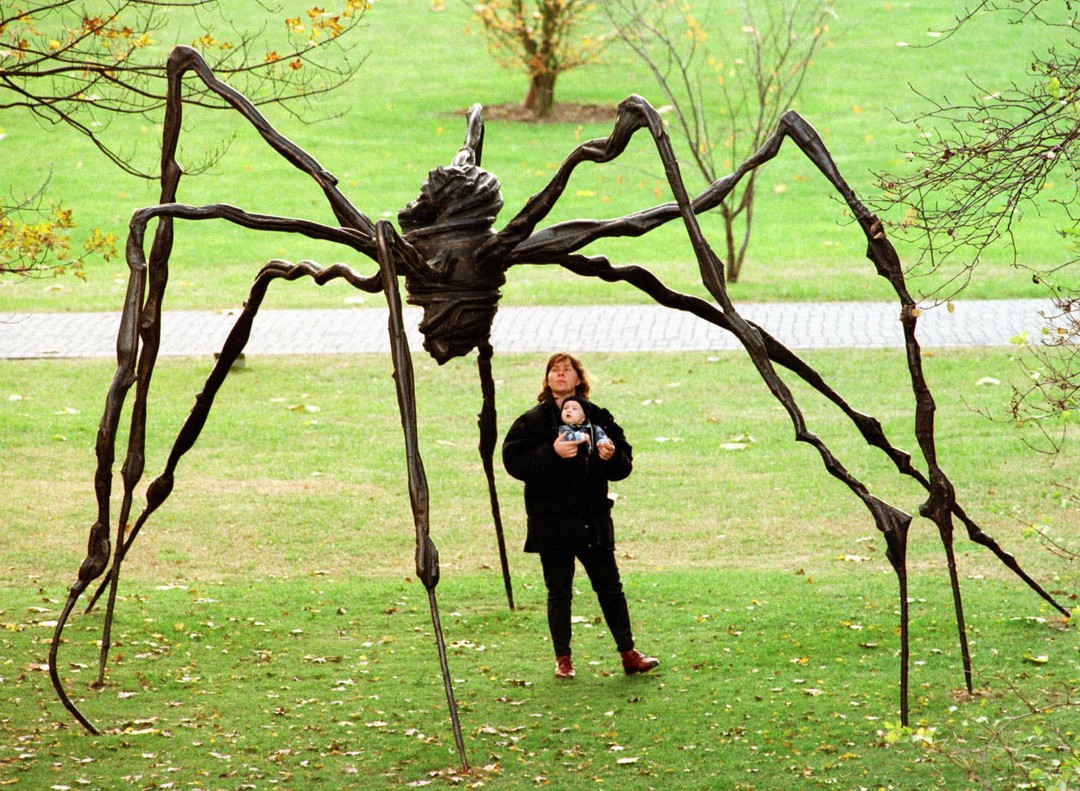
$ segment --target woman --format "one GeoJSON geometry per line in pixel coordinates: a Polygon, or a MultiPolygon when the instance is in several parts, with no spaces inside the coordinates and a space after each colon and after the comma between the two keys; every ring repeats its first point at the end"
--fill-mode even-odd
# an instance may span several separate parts
{"type": "Polygon", "coordinates": [[[547,592],[548,622],[556,658],[556,677],[574,678],[571,651],[571,608],[575,559],[580,560],[590,580],[627,674],[646,672],[659,665],[657,658],[647,657],[634,648],[628,608],[615,558],[608,481],[624,480],[632,470],[632,448],[610,413],[586,400],[590,389],[582,363],[569,353],[556,353],[549,358],[536,404],[514,422],[503,443],[503,462],[509,474],[525,482],[525,504],[528,522],[525,552],[539,553],[547,592]],[[570,397],[578,397],[589,422],[607,436],[593,443],[559,432],[562,403],[570,397]]]}

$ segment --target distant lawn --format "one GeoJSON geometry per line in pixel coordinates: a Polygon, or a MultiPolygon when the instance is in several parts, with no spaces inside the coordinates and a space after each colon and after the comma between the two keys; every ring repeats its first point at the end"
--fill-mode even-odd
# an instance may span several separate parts
{"type": "MultiPolygon", "coordinates": [[[[376,574],[412,568],[413,537],[404,479],[403,450],[389,359],[380,355],[301,358],[256,357],[225,382],[199,443],[181,461],[173,498],[150,521],[138,554],[146,553],[148,581],[163,574],[218,579],[259,570],[286,575],[315,568],[376,574]]],[[[638,471],[619,492],[618,524],[624,538],[649,546],[640,556],[652,567],[742,567],[752,559],[771,568],[856,553],[863,543],[880,544],[866,509],[843,485],[827,474],[815,449],[794,441],[790,421],[741,353],[595,354],[588,357],[597,399],[615,412],[634,445],[638,471]],[[748,448],[728,450],[723,444],[739,441],[748,448]]],[[[21,568],[46,566],[64,581],[82,558],[86,531],[92,521],[95,436],[113,366],[107,361],[3,361],[2,428],[6,489],[17,494],[0,504],[0,515],[9,526],[5,557],[21,568]]],[[[1045,482],[1077,480],[1076,459],[1067,455],[1047,470],[1024,445],[1038,430],[990,422],[974,410],[1002,412],[1013,367],[1005,349],[929,351],[925,368],[936,397],[939,455],[967,508],[1014,549],[1024,523],[1069,524],[1061,499],[1045,482]],[[976,385],[988,377],[1006,384],[976,385]]],[[[494,562],[486,542],[477,549],[474,536],[489,534],[486,491],[475,447],[479,389],[471,359],[455,361],[442,368],[421,356],[416,357],[421,443],[432,490],[435,532],[447,564],[473,573],[494,562]]],[[[822,373],[856,408],[879,417],[893,444],[916,454],[911,396],[901,350],[837,351],[806,354],[822,373]]],[[[900,476],[880,452],[866,447],[845,417],[788,375],[809,426],[872,491],[914,514],[926,493],[900,476]]],[[[149,408],[146,484],[157,472],[209,369],[209,362],[167,358],[157,365],[149,408]]],[[[495,357],[501,432],[532,403],[544,357],[537,354],[495,357]]],[[[500,472],[510,534],[521,538],[520,484],[500,472]]],[[[931,525],[920,526],[911,562],[940,558],[931,525]]],[[[117,475],[124,456],[125,418],[117,446],[117,475]]],[[[996,569],[998,563],[965,542],[960,545],[996,569]]]]}
{"type": "MultiPolygon", "coordinates": [[[[450,2],[443,13],[431,13],[428,0],[400,0],[392,4],[376,4],[365,20],[358,52],[371,51],[352,86],[320,101],[319,113],[334,120],[306,125],[281,110],[267,110],[273,122],[338,176],[346,192],[371,218],[392,217],[414,197],[429,168],[448,162],[462,140],[464,109],[476,101],[490,105],[519,101],[524,96],[524,77],[494,67],[462,4],[450,2]]],[[[914,116],[920,105],[907,83],[935,95],[965,96],[973,90],[965,74],[989,88],[1020,77],[1024,51],[1046,47],[1042,25],[1005,26],[990,18],[941,46],[920,49],[953,15],[930,3],[841,4],[828,32],[828,45],[814,62],[797,107],[818,127],[854,189],[869,198],[873,172],[899,168],[916,130],[895,120],[914,116]]],[[[864,241],[812,165],[791,146],[767,167],[760,185],[753,246],[742,282],[732,289],[736,300],[886,299],[892,296],[863,257],[864,241]]],[[[156,201],[156,190],[107,168],[89,146],[62,130],[42,129],[24,115],[4,112],[0,153],[5,163],[0,185],[5,193],[32,189],[49,178],[51,194],[74,206],[78,222],[123,234],[133,209],[156,201]]],[[[183,182],[180,200],[198,203],[224,201],[255,210],[329,221],[324,202],[313,186],[274,157],[234,113],[190,111],[182,157],[194,163],[209,149],[228,144],[228,154],[209,174],[183,182]]],[[[365,271],[373,271],[372,262],[353,260],[342,250],[292,238],[273,238],[217,223],[180,226],[167,306],[175,308],[218,308],[239,305],[257,268],[269,258],[346,260],[365,271]]],[[[579,141],[608,134],[611,124],[528,124],[492,120],[488,125],[484,165],[500,177],[506,201],[501,223],[549,179],[555,167],[579,141]]],[[[610,165],[582,168],[551,219],[627,214],[668,198],[655,150],[643,133],[628,153],[610,165]]],[[[110,310],[119,307],[127,267],[116,261],[91,267],[89,281],[0,282],[0,310],[110,310]]],[[[563,101],[613,105],[633,91],[661,103],[650,76],[621,48],[613,46],[605,64],[563,76],[556,95],[563,101]]],[[[582,281],[564,273],[528,268],[511,272],[504,298],[508,304],[579,304],[645,301],[632,289],[582,281]]],[[[645,238],[595,246],[618,263],[645,262],[677,289],[702,294],[684,232],[674,224],[645,238]]],[[[967,293],[968,298],[1043,295],[1003,252],[988,257],[988,268],[967,293]]],[[[1044,262],[1061,256],[1050,217],[1025,219],[1020,239],[1022,259],[1044,262]]],[[[139,121],[114,127],[145,162],[156,158],[161,125],[139,121]]],[[[272,306],[342,305],[350,298],[340,292],[280,288],[270,297],[272,306]]],[[[937,276],[913,284],[915,292],[928,292],[942,280],[937,276]]],[[[742,24],[739,19],[717,9],[723,24],[742,24]]],[[[719,223],[706,217],[704,228],[716,238],[719,223]]],[[[917,251],[901,250],[907,262],[914,263],[917,251]]],[[[691,190],[702,187],[690,174],[691,190]]]]}

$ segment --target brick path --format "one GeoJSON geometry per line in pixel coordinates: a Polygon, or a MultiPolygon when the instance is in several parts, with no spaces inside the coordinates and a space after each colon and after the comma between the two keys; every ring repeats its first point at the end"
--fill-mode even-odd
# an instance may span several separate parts
{"type": "MultiPolygon", "coordinates": [[[[655,306],[502,307],[496,317],[492,339],[497,352],[529,352],[565,349],[577,351],[634,351],[727,350],[740,348],[732,335],[691,315],[655,306]]],[[[902,332],[895,303],[763,303],[737,306],[742,316],[758,323],[792,349],[902,347],[902,332]]],[[[247,354],[388,353],[385,307],[311,310],[268,310],[258,315],[246,350],[247,354]]],[[[114,357],[119,312],[99,313],[0,313],[0,359],[114,357]]],[[[958,301],[952,314],[942,307],[924,311],[917,328],[921,345],[929,347],[1005,345],[1021,331],[1037,338],[1042,326],[1041,311],[1052,312],[1048,300],[972,301],[958,301]]],[[[187,311],[165,313],[161,353],[165,356],[205,356],[219,350],[235,318],[235,312],[187,311]]],[[[406,320],[411,348],[420,351],[419,308],[406,308],[406,320]]]]}

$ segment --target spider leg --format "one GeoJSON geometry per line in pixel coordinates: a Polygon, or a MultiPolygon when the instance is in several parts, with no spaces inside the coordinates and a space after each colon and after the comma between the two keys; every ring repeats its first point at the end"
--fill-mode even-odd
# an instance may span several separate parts
{"type": "MultiPolygon", "coordinates": [[[[84,726],[93,729],[64,692],[56,667],[56,656],[70,611],[91,582],[102,574],[109,564],[111,545],[108,534],[117,430],[129,390],[135,385],[135,399],[131,410],[126,457],[122,468],[123,492],[117,522],[117,536],[113,557],[109,600],[99,673],[101,680],[107,655],[112,618],[133,490],[141,479],[145,461],[145,431],[147,398],[160,345],[162,303],[168,278],[173,236],[172,219],[183,212],[156,208],[147,211],[129,235],[127,257],[130,272],[117,341],[117,369],[109,389],[97,436],[95,484],[97,519],[90,531],[86,556],[55,629],[50,652],[50,677],[60,699],[84,726]],[[142,249],[145,224],[153,216],[159,217],[148,263],[142,249]]],[[[168,84],[161,158],[161,185],[159,203],[163,207],[173,207],[182,171],[176,159],[183,109],[183,76],[192,70],[204,85],[250,122],[269,145],[295,167],[311,176],[320,186],[342,228],[339,233],[352,236],[323,236],[344,242],[375,259],[374,224],[350,204],[337,188],[337,179],[306,152],[279,133],[243,95],[218,79],[195,49],[180,46],[172,50],[166,66],[168,84]]],[[[409,248],[399,257],[404,270],[414,267],[429,273],[425,263],[409,248]]],[[[227,217],[227,211],[222,208],[220,216],[227,217]]]]}
{"type": "MultiPolygon", "coordinates": [[[[841,481],[865,504],[886,541],[888,558],[897,576],[900,593],[901,626],[901,718],[906,724],[908,711],[909,622],[907,608],[906,540],[912,517],[869,492],[864,484],[848,471],[821,439],[807,429],[804,417],[787,386],[772,366],[764,340],[754,327],[739,315],[727,294],[721,265],[702,233],[678,167],[677,160],[659,114],[642,97],[632,96],[619,105],[619,115],[612,133],[606,141],[593,142],[575,149],[543,195],[530,200],[508,229],[521,219],[522,228],[507,234],[512,238],[521,233],[530,234],[529,224],[561,194],[572,170],[580,160],[607,161],[625,149],[631,135],[645,127],[653,138],[678,210],[694,250],[702,280],[726,317],[727,328],[739,339],[766,385],[787,412],[795,429],[796,440],[808,443],[817,449],[828,472],[841,481]]],[[[753,158],[764,161],[775,156],[783,137],[776,133],[753,158]]]]}
{"type": "MultiPolygon", "coordinates": [[[[933,484],[918,468],[913,466],[910,454],[892,445],[886,436],[879,420],[855,409],[821,377],[817,371],[764,329],[748,321],[761,336],[770,360],[794,373],[833,403],[851,419],[869,445],[878,448],[892,460],[899,472],[912,478],[929,492],[933,484]]],[[[580,275],[597,277],[612,282],[627,282],[643,291],[663,306],[690,312],[711,323],[730,330],[729,317],[710,302],[670,289],[648,270],[636,265],[615,267],[601,256],[567,255],[551,260],[580,275]]],[[[953,500],[951,513],[964,524],[971,540],[989,549],[1011,570],[1046,601],[1068,618],[1071,613],[1025,572],[1013,556],[1004,550],[969,517],[961,505],[953,500]]],[[[966,687],[972,692],[971,662],[953,544],[951,523],[946,522],[946,529],[939,528],[945,550],[958,626],[958,633],[966,687]]]]}
{"type": "MultiPolygon", "coordinates": [[[[133,491],[144,471],[144,455],[147,394],[160,340],[160,299],[155,299],[152,312],[148,306],[142,312],[144,348],[139,356],[139,381],[132,416],[128,455],[123,470],[124,490],[118,527],[116,549],[108,577],[110,590],[103,630],[97,684],[103,683],[111,641],[111,632],[120,569],[128,545],[138,530],[133,530],[126,542],[124,536],[131,508],[133,491]],[[146,320],[149,311],[153,318],[146,320]]],[[[254,229],[298,232],[313,238],[342,242],[364,252],[367,246],[365,236],[354,231],[297,219],[248,213],[231,206],[219,204],[198,207],[179,204],[164,204],[137,211],[132,217],[127,254],[136,271],[145,272],[149,268],[142,253],[145,230],[150,219],[161,218],[169,222],[176,218],[189,219],[227,219],[239,225],[254,229]]],[[[167,497],[160,484],[155,490],[147,492],[148,499],[167,497]]],[[[95,595],[88,608],[92,608],[100,593],[95,595]]],[[[140,519],[135,528],[140,528],[144,519],[140,519]]],[[[125,315],[134,311],[125,310],[125,315]]]]}
{"type": "Polygon", "coordinates": [[[493,350],[488,340],[478,346],[478,363],[483,403],[481,411],[478,415],[479,439],[479,450],[487,481],[503,577],[509,608],[515,610],[513,592],[498,498],[494,475],[494,452],[497,441],[497,417],[495,403],[495,385],[492,375],[491,362],[493,350]]]}
{"type": "MultiPolygon", "coordinates": [[[[182,456],[192,448],[200,435],[216,396],[233,364],[243,351],[249,338],[252,325],[269,285],[276,279],[293,281],[305,276],[310,277],[320,286],[339,278],[345,280],[358,289],[371,293],[382,290],[380,274],[365,278],[347,266],[339,264],[324,268],[310,261],[303,261],[294,265],[285,261],[275,260],[265,265],[256,278],[244,307],[229,334],[202,391],[198,394],[191,411],[173,445],[163,471],[148,487],[146,494],[146,505],[128,534],[119,557],[123,560],[150,515],[160,507],[171,493],[174,483],[174,474],[182,456]]],[[[84,611],[91,612],[113,576],[115,567],[110,567],[84,611]]]]}
{"type": "Polygon", "coordinates": [[[549,183],[539,192],[528,199],[525,205],[505,227],[477,250],[477,261],[508,265],[512,262],[524,260],[517,256],[510,260],[506,257],[532,236],[536,227],[550,212],[567,187],[570,177],[578,165],[587,161],[600,163],[612,160],[623,152],[636,132],[644,125],[640,114],[625,109],[631,100],[646,101],[639,97],[633,96],[619,105],[619,112],[613,130],[607,138],[590,140],[574,149],[562,163],[549,183]]]}
{"type": "MultiPolygon", "coordinates": [[[[810,124],[793,111],[784,114],[772,136],[731,174],[717,181],[691,202],[684,188],[671,146],[653,109],[641,97],[630,97],[620,107],[620,119],[607,141],[592,141],[576,149],[543,193],[535,197],[515,220],[522,226],[507,238],[515,243],[512,249],[501,251],[506,266],[529,262],[557,262],[574,269],[597,259],[569,255],[591,241],[610,236],[639,236],[679,215],[683,220],[695,251],[703,282],[720,306],[725,326],[743,342],[766,382],[770,382],[767,359],[790,368],[841,407],[857,425],[868,443],[883,450],[903,473],[917,479],[930,495],[918,511],[936,523],[947,556],[966,684],[971,689],[970,657],[952,541],[954,515],[966,524],[970,539],[987,547],[1034,590],[1067,617],[1070,613],[1020,568],[1016,561],[971,521],[957,504],[952,484],[937,463],[933,421],[935,405],[923,373],[920,348],[914,332],[919,311],[906,288],[899,258],[883,232],[880,221],[861,203],[841,175],[825,145],[810,124]],[[815,371],[755,325],[740,318],[727,296],[722,267],[698,228],[695,215],[718,205],[745,174],[776,156],[785,137],[790,137],[842,196],[863,229],[868,242],[867,254],[879,274],[889,280],[900,300],[909,371],[916,400],[916,436],[929,469],[925,476],[911,466],[910,455],[888,444],[878,421],[848,408],[815,371]],[[521,238],[532,219],[543,216],[566,185],[571,170],[582,160],[606,161],[612,150],[625,148],[625,131],[633,126],[622,119],[624,111],[641,116],[639,127],[649,127],[677,201],[612,220],[577,220],[558,224],[521,238]],[[591,156],[590,151],[602,151],[602,156],[591,156]]],[[[901,531],[883,530],[902,589],[906,587],[906,573],[902,569],[908,519],[901,531]]],[[[905,656],[907,640],[906,594],[901,592],[902,645],[905,656]]],[[[906,714],[906,682],[902,682],[902,709],[906,714]]],[[[874,514],[878,505],[863,498],[874,514]]],[[[830,473],[839,476],[825,459],[830,473]]]]}
{"type": "MultiPolygon", "coordinates": [[[[650,111],[655,115],[653,108],[640,96],[632,95],[621,103],[613,130],[607,138],[590,140],[577,147],[563,162],[549,183],[539,192],[530,198],[516,216],[491,240],[479,249],[479,258],[505,261],[505,266],[533,261],[551,254],[563,254],[575,251],[595,240],[611,236],[630,237],[640,236],[680,216],[681,209],[678,202],[670,202],[618,218],[603,220],[588,219],[567,221],[536,231],[536,227],[550,212],[567,187],[573,171],[583,162],[607,162],[619,156],[639,129],[651,126],[647,119],[650,111]]],[[[689,203],[694,214],[708,211],[719,205],[745,175],[776,155],[784,138],[790,136],[797,141],[803,128],[810,126],[793,111],[782,116],[776,129],[756,153],[742,163],[731,173],[717,180],[689,203]]],[[[834,166],[826,175],[831,178],[840,176],[834,166]]],[[[671,170],[665,165],[670,184],[671,170]]]]}
{"type": "MultiPolygon", "coordinates": [[[[97,518],[90,531],[86,556],[81,565],[56,624],[51,642],[48,662],[51,682],[62,704],[84,728],[96,735],[100,733],[78,709],[67,694],[58,672],[58,654],[64,629],[77,601],[92,581],[102,574],[109,562],[111,545],[109,537],[110,499],[112,488],[112,469],[115,456],[115,440],[122,408],[128,392],[134,383],[139,331],[137,321],[146,279],[146,266],[133,265],[129,257],[130,275],[117,340],[117,369],[107,394],[104,412],[99,425],[96,443],[97,467],[95,477],[95,488],[98,510],[97,518]]],[[[118,548],[122,541],[125,519],[118,522],[118,548]]],[[[134,428],[129,441],[135,442],[138,438],[134,428]]],[[[125,464],[125,481],[130,468],[125,464]]]]}
{"type": "MultiPolygon", "coordinates": [[[[131,503],[131,492],[142,476],[144,460],[146,400],[160,344],[161,306],[168,277],[168,266],[173,240],[172,218],[183,215],[182,210],[171,210],[183,171],[176,159],[183,111],[182,77],[193,70],[203,83],[247,119],[274,150],[319,183],[343,229],[326,229],[312,236],[340,241],[351,232],[349,244],[374,259],[373,224],[336,189],[337,179],[306,152],[276,131],[248,99],[215,76],[196,49],[180,46],[173,50],[166,65],[168,82],[161,161],[160,205],[136,214],[128,241],[129,286],[124,303],[117,349],[118,368],[109,392],[98,435],[95,483],[99,518],[92,529],[87,558],[80,569],[79,580],[71,594],[77,599],[88,583],[101,574],[108,562],[109,543],[107,530],[116,432],[126,396],[133,383],[138,382],[123,473],[124,487],[113,568],[122,560],[123,536],[131,503]],[[146,224],[152,217],[159,217],[148,265],[142,247],[146,224]]],[[[209,216],[228,217],[230,211],[236,212],[236,218],[254,217],[252,228],[265,220],[227,207],[208,207],[209,216]]],[[[113,573],[110,599],[114,601],[118,574],[113,573]]],[[[289,231],[270,222],[261,227],[289,231]]],[[[291,229],[303,232],[304,221],[293,221],[299,226],[291,229]]],[[[55,637],[58,642],[63,623],[59,623],[55,637]]],[[[103,651],[107,651],[108,640],[103,643],[103,651]]]]}
{"type": "Polygon", "coordinates": [[[162,157],[163,194],[167,185],[173,189],[171,194],[162,196],[161,203],[172,202],[181,173],[181,169],[175,158],[182,116],[182,81],[187,72],[192,71],[209,90],[218,95],[249,122],[270,146],[291,164],[313,178],[324,193],[339,223],[360,232],[373,242],[375,225],[352,205],[337,188],[337,178],[322,167],[316,159],[276,130],[245,96],[218,78],[199,53],[191,47],[177,46],[171,52],[166,65],[168,81],[162,157]]]}
{"type": "MultiPolygon", "coordinates": [[[[822,441],[806,429],[802,415],[786,387],[767,362],[772,360],[794,371],[853,418],[865,435],[869,433],[890,449],[889,455],[899,459],[911,459],[904,452],[892,447],[885,438],[878,421],[855,410],[806,363],[775,339],[750,322],[745,323],[760,336],[760,342],[767,355],[766,363],[773,379],[780,382],[778,390],[766,379],[774,394],[787,410],[796,428],[796,439],[813,445],[822,455],[826,469],[849,486],[868,508],[886,542],[887,556],[897,576],[901,625],[900,707],[902,721],[906,724],[908,717],[909,630],[906,558],[906,542],[911,516],[874,496],[836,460],[822,441]]],[[[601,256],[590,257],[574,254],[551,259],[580,275],[600,277],[605,280],[627,282],[642,290],[662,305],[689,312],[738,335],[731,314],[704,300],[671,290],[651,272],[639,266],[614,267],[601,256]]]]}
{"type": "Polygon", "coordinates": [[[452,160],[452,165],[461,166],[481,166],[484,136],[483,109],[479,103],[472,105],[466,113],[466,123],[467,129],[466,138],[462,146],[452,160]]]}
{"type": "Polygon", "coordinates": [[[416,573],[426,588],[439,657],[445,692],[462,770],[469,770],[450,673],[435,591],[439,578],[439,552],[430,537],[429,492],[418,441],[414,374],[402,316],[402,305],[393,260],[406,245],[387,221],[379,221],[376,225],[376,241],[383,289],[389,309],[388,328],[398,402],[405,442],[409,490],[416,535],[416,573]]]}
{"type": "MultiPolygon", "coordinates": [[[[276,131],[247,98],[215,76],[196,49],[180,46],[173,50],[166,65],[168,82],[161,161],[160,206],[135,214],[128,242],[128,262],[132,273],[124,305],[118,346],[118,368],[99,430],[96,487],[100,525],[107,525],[116,429],[128,389],[137,381],[126,460],[122,472],[124,484],[114,568],[122,557],[123,534],[130,509],[132,490],[141,478],[144,463],[146,400],[160,344],[161,307],[168,278],[168,267],[173,238],[172,217],[183,216],[183,211],[166,208],[173,206],[183,169],[176,160],[183,110],[182,77],[193,70],[202,82],[250,122],[271,147],[299,169],[311,176],[321,187],[344,230],[320,226],[324,230],[310,235],[340,241],[349,228],[352,238],[347,243],[374,259],[373,224],[336,189],[337,179],[306,152],[276,131]],[[152,217],[159,217],[148,264],[142,253],[142,240],[146,224],[152,217]]],[[[235,221],[242,225],[241,217],[254,218],[249,226],[304,232],[305,227],[315,228],[318,224],[295,221],[292,228],[227,207],[208,207],[208,216],[229,217],[230,210],[236,213],[235,221]]],[[[91,549],[84,567],[91,579],[102,572],[102,548],[107,557],[108,538],[93,540],[102,530],[92,529],[91,549]]],[[[110,599],[114,601],[117,576],[114,572],[110,599]]]]}
{"type": "MultiPolygon", "coordinates": [[[[726,291],[722,266],[702,232],[680,173],[671,143],[655,110],[644,100],[633,97],[620,106],[639,114],[652,135],[696,257],[703,282],[728,318],[733,332],[743,345],[766,385],[788,413],[796,431],[796,440],[806,442],[817,448],[829,473],[844,482],[865,504],[886,541],[888,558],[898,578],[901,614],[901,720],[906,725],[908,717],[909,620],[907,606],[906,542],[912,516],[876,497],[836,459],[823,441],[807,429],[804,418],[790,391],[772,366],[764,340],[758,331],[737,312],[726,291]]],[[[783,138],[775,134],[751,159],[767,160],[776,155],[783,138]]],[[[824,171],[828,170],[819,160],[814,161],[824,171]]],[[[829,175],[842,183],[838,173],[829,175]]],[[[848,188],[847,193],[854,201],[854,196],[848,188]]],[[[825,151],[828,166],[832,162],[825,151]]]]}
{"type": "MultiPolygon", "coordinates": [[[[110,386],[97,436],[95,486],[98,516],[90,532],[87,552],[54,633],[50,655],[50,675],[61,702],[75,714],[74,707],[63,690],[54,663],[68,615],[90,582],[102,574],[109,562],[110,546],[108,531],[116,434],[127,393],[137,383],[135,401],[131,413],[127,455],[121,471],[124,491],[119,512],[113,569],[119,569],[133,490],[142,475],[145,456],[146,400],[160,344],[161,305],[168,278],[168,264],[173,240],[172,217],[163,212],[154,236],[149,268],[141,249],[145,221],[137,234],[129,234],[128,249],[129,283],[125,297],[117,343],[117,371],[110,386]]],[[[182,116],[182,79],[187,70],[194,70],[207,87],[227,101],[255,126],[265,140],[292,164],[308,173],[321,185],[338,219],[370,242],[374,226],[336,190],[336,179],[300,148],[278,133],[244,96],[216,78],[200,55],[190,47],[177,47],[171,54],[167,64],[168,85],[162,150],[160,204],[173,204],[182,171],[176,159],[182,116]]],[[[99,675],[100,684],[108,649],[118,573],[112,572],[109,611],[106,619],[99,675]]],[[[82,723],[88,725],[80,714],[75,715],[82,723]]]]}
{"type": "MultiPolygon", "coordinates": [[[[103,683],[111,642],[111,633],[121,564],[136,530],[125,540],[134,492],[144,470],[147,396],[160,342],[160,304],[171,239],[171,222],[174,217],[189,219],[223,218],[252,229],[284,231],[289,230],[315,238],[337,241],[364,252],[367,247],[366,237],[356,231],[287,218],[250,214],[231,206],[217,205],[201,207],[165,204],[138,211],[131,220],[126,250],[130,274],[117,341],[118,368],[110,387],[97,435],[95,487],[98,516],[91,529],[86,556],[53,633],[49,660],[50,678],[61,702],[86,729],[96,732],[67,696],[57,671],[57,657],[64,629],[73,608],[88,586],[106,570],[112,550],[112,561],[107,580],[109,594],[103,628],[96,687],[103,683]],[[136,396],[132,411],[127,454],[122,470],[123,491],[118,518],[115,549],[110,542],[108,532],[116,435],[127,393],[137,381],[136,396]],[[147,225],[153,218],[160,218],[150,257],[159,265],[155,270],[148,266],[143,244],[147,225]],[[143,302],[148,278],[155,282],[150,298],[143,302]]],[[[169,495],[162,482],[147,498],[169,495]]],[[[91,607],[104,590],[102,586],[95,595],[91,607]]]]}

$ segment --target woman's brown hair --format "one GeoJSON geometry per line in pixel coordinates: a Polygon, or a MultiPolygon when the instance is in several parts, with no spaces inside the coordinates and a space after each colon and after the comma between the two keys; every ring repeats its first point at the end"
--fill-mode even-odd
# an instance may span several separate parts
{"type": "Polygon", "coordinates": [[[537,400],[542,402],[553,396],[548,383],[548,376],[552,368],[559,363],[568,362],[573,368],[578,377],[579,381],[575,391],[575,395],[587,397],[590,391],[590,387],[584,367],[580,360],[570,353],[564,352],[556,352],[550,356],[547,362],[537,400]]]}

